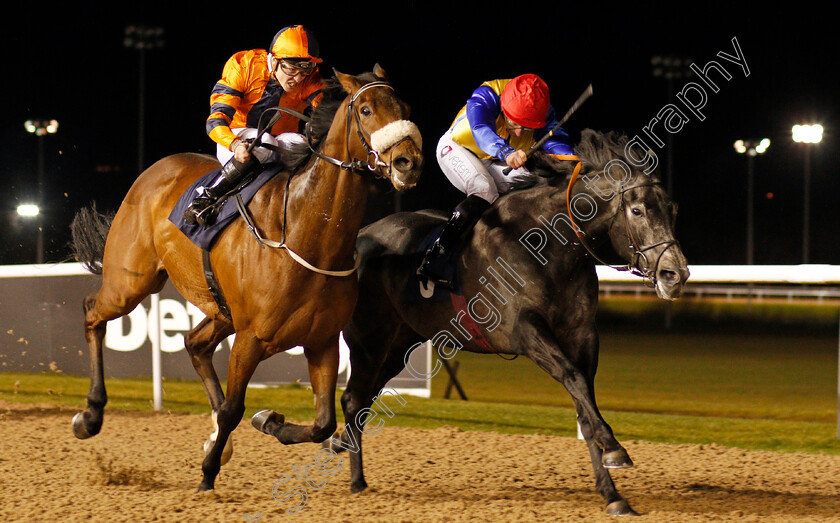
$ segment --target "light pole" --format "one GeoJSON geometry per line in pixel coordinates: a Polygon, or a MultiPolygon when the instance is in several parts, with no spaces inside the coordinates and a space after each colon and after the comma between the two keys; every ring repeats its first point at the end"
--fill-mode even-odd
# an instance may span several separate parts
{"type": "Polygon", "coordinates": [[[765,138],[758,141],[752,140],[748,141],[742,140],[738,140],[733,144],[737,153],[747,155],[747,249],[746,262],[748,266],[754,264],[754,159],[758,154],[762,154],[766,151],[770,144],[770,140],[765,138]]]}
{"type": "MultiPolygon", "coordinates": [[[[35,135],[38,139],[37,172],[37,189],[36,193],[37,203],[29,207],[29,212],[28,216],[34,216],[37,218],[37,240],[36,263],[44,263],[44,229],[43,212],[40,210],[44,208],[44,180],[45,176],[44,145],[43,140],[46,135],[57,133],[59,123],[55,120],[27,120],[24,124],[26,131],[35,135]]],[[[18,208],[18,213],[24,216],[28,215],[20,211],[22,206],[18,208]]]]}
{"type": "Polygon", "coordinates": [[[161,27],[127,26],[125,30],[124,47],[133,48],[139,50],[139,85],[138,114],[138,174],[144,170],[145,142],[145,52],[150,49],[160,48],[164,46],[163,35],[165,31],[161,27]]]}
{"type": "MultiPolygon", "coordinates": [[[[658,55],[651,58],[652,76],[656,78],[664,78],[666,82],[668,103],[672,104],[674,100],[674,80],[693,75],[689,65],[694,61],[690,58],[672,56],[662,56],[658,55]]],[[[673,133],[668,132],[666,150],[666,162],[665,169],[667,193],[674,199],[673,177],[673,133]]],[[[667,301],[665,311],[665,329],[671,329],[672,301],[667,301]]]]}
{"type": "MultiPolygon", "coordinates": [[[[691,58],[672,56],[658,56],[651,57],[652,75],[657,78],[663,78],[666,80],[668,101],[669,105],[674,102],[674,81],[680,79],[691,76],[693,74],[690,67],[693,61],[691,58]]],[[[668,194],[673,198],[673,134],[669,132],[667,136],[667,142],[666,165],[665,170],[667,179],[666,184],[668,194]]]]}
{"type": "Polygon", "coordinates": [[[811,125],[794,125],[792,128],[792,137],[795,142],[805,144],[803,187],[803,223],[802,242],[803,264],[809,263],[809,256],[810,214],[810,164],[811,144],[817,144],[822,140],[823,127],[819,124],[811,125]]]}

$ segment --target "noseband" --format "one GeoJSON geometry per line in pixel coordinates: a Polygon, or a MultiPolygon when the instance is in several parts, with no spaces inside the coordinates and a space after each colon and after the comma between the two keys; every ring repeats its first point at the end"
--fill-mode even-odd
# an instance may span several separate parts
{"type": "Polygon", "coordinates": [[[600,258],[588,244],[583,230],[575,223],[571,207],[571,190],[581,169],[581,162],[578,162],[570,179],[567,189],[567,211],[575,233],[586,250],[594,259],[607,266],[619,271],[628,271],[632,274],[642,277],[646,283],[650,281],[650,286],[655,286],[657,282],[656,274],[660,261],[665,252],[673,246],[679,244],[676,239],[666,240],[642,247],[638,243],[630,227],[630,221],[627,215],[628,210],[625,204],[625,193],[637,188],[660,185],[660,182],[647,182],[618,190],[620,198],[618,208],[612,218],[613,223],[619,214],[624,211],[625,232],[630,243],[629,247],[634,251],[629,264],[622,266],[617,266],[606,262],[600,258]],[[650,250],[665,245],[660,252],[652,269],[645,253],[650,250]]]}

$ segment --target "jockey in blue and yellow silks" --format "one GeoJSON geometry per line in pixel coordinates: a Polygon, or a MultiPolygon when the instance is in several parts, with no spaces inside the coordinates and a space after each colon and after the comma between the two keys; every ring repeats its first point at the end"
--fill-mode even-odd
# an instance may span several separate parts
{"type": "MultiPolygon", "coordinates": [[[[522,110],[516,113],[517,107],[512,100],[503,110],[501,100],[505,87],[513,80],[493,80],[484,83],[475,91],[456,117],[449,132],[452,141],[468,150],[482,160],[495,159],[505,161],[507,155],[516,150],[528,150],[556,125],[554,108],[549,105],[544,109],[545,103],[539,100],[540,107],[535,107],[537,114],[547,111],[542,119],[529,118],[522,110]],[[509,113],[510,119],[524,129],[519,135],[511,135],[505,113],[509,113]]],[[[574,155],[565,131],[560,130],[541,147],[550,154],[563,155],[574,155]]],[[[492,203],[496,198],[484,198],[492,203]]],[[[524,75],[520,78],[536,75],[524,75]]]]}
{"type": "MultiPolygon", "coordinates": [[[[557,123],[554,110],[550,103],[548,86],[538,75],[525,74],[514,78],[487,81],[477,88],[456,117],[450,128],[439,140],[436,156],[441,169],[449,181],[468,196],[458,206],[425,257],[417,274],[448,287],[453,283],[433,273],[430,263],[439,255],[452,249],[461,235],[470,230],[484,212],[500,195],[528,181],[532,175],[524,167],[528,150],[551,131],[557,123]],[[506,168],[512,169],[508,174],[503,174],[506,168]]],[[[577,160],[565,130],[559,129],[540,146],[542,150],[563,160],[577,160]]]]}

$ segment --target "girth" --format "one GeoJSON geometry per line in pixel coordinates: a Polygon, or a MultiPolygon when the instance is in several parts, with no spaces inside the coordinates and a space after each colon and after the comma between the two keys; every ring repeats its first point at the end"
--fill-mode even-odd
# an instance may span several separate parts
{"type": "Polygon", "coordinates": [[[210,259],[210,251],[202,249],[202,255],[203,267],[206,283],[207,283],[209,292],[219,306],[220,313],[228,319],[232,319],[230,310],[214,274],[210,259]]]}

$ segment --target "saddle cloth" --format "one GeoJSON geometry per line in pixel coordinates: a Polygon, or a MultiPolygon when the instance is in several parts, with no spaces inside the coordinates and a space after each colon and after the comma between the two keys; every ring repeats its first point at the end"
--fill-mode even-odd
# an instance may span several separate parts
{"type": "MultiPolygon", "coordinates": [[[[235,201],[230,197],[224,202],[215,221],[211,224],[205,226],[187,223],[183,217],[184,212],[195,196],[197,187],[209,184],[219,173],[220,168],[204,175],[194,182],[181,196],[169,216],[170,221],[195,244],[205,250],[209,250],[217,236],[232,222],[237,218],[238,211],[235,201]]],[[[280,172],[281,168],[279,165],[268,165],[258,174],[256,178],[243,187],[239,192],[244,202],[246,206],[262,186],[280,172]]]]}

